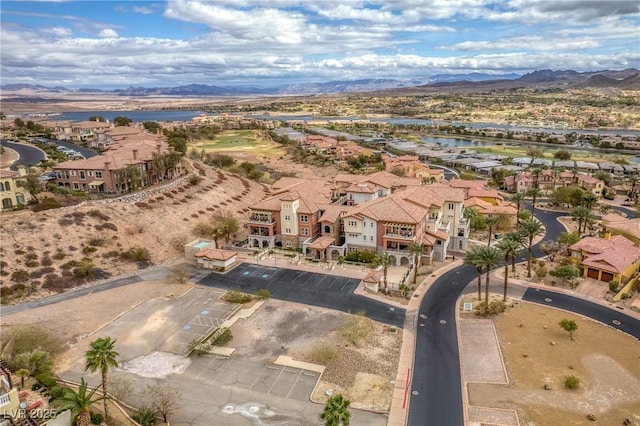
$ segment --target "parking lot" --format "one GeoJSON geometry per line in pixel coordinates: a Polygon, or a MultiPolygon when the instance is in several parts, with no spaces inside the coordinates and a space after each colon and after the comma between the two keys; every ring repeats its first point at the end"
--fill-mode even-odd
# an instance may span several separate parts
{"type": "Polygon", "coordinates": [[[364,311],[369,318],[386,324],[403,327],[405,309],[394,308],[384,303],[362,296],[353,294],[360,281],[357,279],[319,273],[243,263],[226,274],[211,273],[197,283],[201,285],[223,289],[239,289],[249,293],[253,293],[264,288],[269,290],[273,298],[354,313],[364,311]]]}
{"type": "Polygon", "coordinates": [[[298,368],[253,362],[242,358],[228,357],[212,355],[201,357],[194,357],[191,364],[183,374],[199,381],[205,382],[213,386],[219,385],[226,386],[231,386],[300,401],[308,401],[311,394],[320,376],[318,372],[305,370],[298,368]]]}

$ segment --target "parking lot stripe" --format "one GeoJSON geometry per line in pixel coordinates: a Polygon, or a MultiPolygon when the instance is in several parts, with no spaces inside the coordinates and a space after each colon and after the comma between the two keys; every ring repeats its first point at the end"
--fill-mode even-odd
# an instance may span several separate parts
{"type": "Polygon", "coordinates": [[[286,398],[289,398],[290,395],[293,391],[302,374],[304,371],[305,370],[300,370],[298,375],[296,378],[295,382],[294,382],[286,396],[286,398]]]}
{"type": "Polygon", "coordinates": [[[273,389],[282,375],[283,371],[284,373],[285,368],[283,367],[278,376],[267,393],[271,393],[273,389]]]}

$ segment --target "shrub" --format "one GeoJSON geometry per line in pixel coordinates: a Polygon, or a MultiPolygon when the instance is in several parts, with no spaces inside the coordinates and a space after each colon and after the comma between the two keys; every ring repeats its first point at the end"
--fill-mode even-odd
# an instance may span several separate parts
{"type": "Polygon", "coordinates": [[[196,175],[191,175],[189,179],[189,184],[193,186],[197,185],[199,183],[203,180],[200,176],[196,175]]]}
{"type": "Polygon", "coordinates": [[[503,302],[498,300],[494,300],[487,305],[484,301],[478,304],[476,308],[476,314],[483,317],[493,316],[505,311],[507,305],[503,302]]]}
{"type": "Polygon", "coordinates": [[[133,413],[132,418],[134,420],[142,426],[151,426],[155,425],[157,421],[157,417],[156,412],[154,409],[147,407],[142,407],[133,413]]]}
{"type": "Polygon", "coordinates": [[[567,376],[566,376],[564,381],[564,385],[566,388],[574,390],[579,388],[580,384],[580,379],[573,375],[569,375],[567,376]]]}
{"type": "Polygon", "coordinates": [[[232,340],[233,336],[232,335],[231,329],[227,328],[228,327],[224,327],[220,329],[219,329],[217,334],[212,342],[213,345],[218,346],[223,346],[225,345],[232,340]]]}
{"type": "Polygon", "coordinates": [[[149,261],[151,258],[149,250],[147,248],[143,247],[136,246],[131,248],[128,250],[120,254],[121,259],[126,260],[140,262],[145,261],[149,261]]]}
{"type": "Polygon", "coordinates": [[[631,298],[631,294],[627,292],[621,294],[621,299],[627,299],[631,298]]]}
{"type": "Polygon", "coordinates": [[[100,237],[93,237],[88,240],[87,243],[89,246],[100,247],[104,245],[105,241],[105,239],[100,237]]]}
{"type": "Polygon", "coordinates": [[[96,425],[101,425],[104,419],[103,415],[100,413],[92,411],[90,411],[90,418],[91,424],[96,425]]]}
{"type": "Polygon", "coordinates": [[[72,260],[60,265],[61,269],[65,270],[69,270],[77,266],[77,261],[73,260],[72,260]]]}
{"type": "Polygon", "coordinates": [[[609,290],[612,292],[616,292],[619,286],[619,282],[615,280],[613,280],[609,282],[609,290]]]}
{"type": "Polygon", "coordinates": [[[41,266],[48,267],[52,265],[53,263],[50,257],[46,256],[41,259],[40,264],[41,266]]]}
{"type": "Polygon", "coordinates": [[[64,388],[63,388],[59,386],[55,386],[51,388],[50,388],[49,392],[50,396],[52,399],[56,399],[61,398],[64,394],[64,388]]]}
{"type": "Polygon", "coordinates": [[[33,204],[32,211],[37,212],[46,210],[51,209],[58,208],[61,206],[59,202],[53,198],[49,197],[44,197],[46,198],[41,199],[39,203],[34,205],[33,204]]]}
{"type": "Polygon", "coordinates": [[[66,256],[66,254],[62,251],[57,251],[52,257],[54,258],[52,259],[60,260],[65,258],[66,256]]]}
{"type": "Polygon", "coordinates": [[[13,291],[11,287],[1,286],[0,289],[0,298],[4,299],[5,298],[11,296],[13,293],[13,291]]]}
{"type": "Polygon", "coordinates": [[[200,341],[200,339],[194,339],[193,341],[189,343],[189,347],[190,351],[195,352],[198,356],[202,356],[208,353],[211,349],[211,344],[210,344],[200,341]]]}
{"type": "Polygon", "coordinates": [[[35,376],[35,380],[39,383],[44,387],[48,389],[52,389],[57,386],[57,383],[55,379],[51,377],[48,373],[40,373],[35,376]]]}
{"type": "Polygon", "coordinates": [[[83,248],[82,251],[83,254],[90,254],[95,252],[98,250],[97,247],[91,246],[87,246],[83,248]]]}
{"type": "Polygon", "coordinates": [[[314,345],[311,350],[310,356],[313,362],[323,365],[328,365],[337,356],[337,352],[336,348],[329,344],[325,342],[319,342],[314,345]]]}
{"type": "Polygon", "coordinates": [[[94,209],[87,212],[87,215],[101,220],[104,221],[110,220],[110,217],[107,215],[99,211],[99,210],[94,209]]]}
{"type": "Polygon", "coordinates": [[[266,289],[259,289],[256,294],[259,299],[262,300],[266,300],[270,298],[270,291],[266,289]]]}
{"type": "Polygon", "coordinates": [[[349,315],[343,323],[340,330],[344,338],[355,346],[360,347],[368,341],[373,331],[373,322],[365,316],[360,314],[353,315],[349,315]]]}
{"type": "Polygon", "coordinates": [[[30,274],[25,270],[15,270],[11,275],[11,276],[10,280],[16,283],[24,283],[28,281],[29,279],[30,274]]]}
{"type": "Polygon", "coordinates": [[[225,295],[225,300],[230,303],[237,303],[241,304],[249,302],[252,300],[252,296],[239,290],[229,290],[225,295]]]}

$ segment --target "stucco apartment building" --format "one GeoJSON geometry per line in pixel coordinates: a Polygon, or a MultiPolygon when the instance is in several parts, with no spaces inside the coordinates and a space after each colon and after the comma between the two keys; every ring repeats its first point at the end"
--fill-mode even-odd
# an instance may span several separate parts
{"type": "Polygon", "coordinates": [[[380,252],[385,251],[392,255],[397,264],[409,264],[412,256],[408,248],[413,244],[425,244],[424,256],[436,260],[443,260],[449,249],[466,250],[469,229],[468,222],[463,216],[464,206],[464,191],[443,184],[421,185],[419,179],[402,178],[387,172],[380,172],[369,176],[339,175],[332,182],[286,178],[275,183],[273,196],[252,206],[246,223],[249,247],[262,248],[281,245],[286,248],[302,250],[305,255],[318,259],[337,259],[349,252],[374,251],[380,252]]]}
{"type": "Polygon", "coordinates": [[[32,198],[30,194],[22,187],[27,173],[26,168],[22,167],[18,167],[18,171],[0,170],[0,198],[2,201],[2,209],[4,210],[13,208],[22,205],[26,205],[32,198]]]}
{"type": "Polygon", "coordinates": [[[61,140],[84,142],[94,138],[95,133],[113,127],[113,125],[107,122],[91,121],[69,122],[57,122],[48,122],[47,125],[53,128],[54,132],[53,134],[56,139],[61,140]]]}
{"type": "Polygon", "coordinates": [[[85,159],[66,161],[58,164],[53,167],[58,176],[55,183],[73,190],[80,190],[95,193],[117,194],[129,192],[135,189],[166,180],[182,174],[182,168],[180,164],[180,154],[169,150],[166,144],[151,140],[147,140],[124,145],[100,155],[85,159]]]}
{"type": "Polygon", "coordinates": [[[599,197],[603,196],[604,183],[600,180],[584,172],[575,173],[571,171],[558,172],[550,169],[547,169],[542,171],[537,175],[532,172],[520,172],[514,176],[507,176],[505,179],[505,186],[508,192],[524,193],[535,187],[545,190],[552,191],[560,187],[572,185],[578,186],[585,190],[593,193],[599,197]]]}

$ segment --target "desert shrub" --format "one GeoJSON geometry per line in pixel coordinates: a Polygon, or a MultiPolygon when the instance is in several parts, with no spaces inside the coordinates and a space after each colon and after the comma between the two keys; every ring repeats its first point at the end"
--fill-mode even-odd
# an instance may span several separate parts
{"type": "Polygon", "coordinates": [[[46,256],[41,259],[40,264],[41,266],[48,267],[52,265],[53,263],[50,257],[46,256]]]}
{"type": "Polygon", "coordinates": [[[93,237],[88,240],[87,243],[89,246],[100,247],[104,245],[105,241],[105,239],[100,237],[93,237]]]}
{"type": "Polygon", "coordinates": [[[59,386],[54,386],[48,390],[51,398],[53,399],[57,399],[62,397],[64,394],[64,388],[59,386]]]}
{"type": "Polygon", "coordinates": [[[627,292],[621,294],[621,299],[627,299],[631,298],[631,293],[627,292]]]}
{"type": "Polygon", "coordinates": [[[46,198],[41,199],[39,203],[32,206],[32,211],[37,212],[46,210],[51,209],[58,208],[61,206],[59,202],[53,198],[49,197],[44,197],[46,198]]]}
{"type": "Polygon", "coordinates": [[[133,413],[132,418],[134,420],[141,426],[154,426],[157,421],[157,416],[156,411],[152,408],[146,407],[142,407],[133,413]]]}
{"type": "Polygon", "coordinates": [[[99,224],[100,225],[95,225],[94,228],[99,231],[107,229],[110,230],[114,231],[118,231],[118,229],[116,225],[112,223],[108,222],[107,223],[99,224]]]}
{"type": "Polygon", "coordinates": [[[34,271],[30,274],[30,278],[33,279],[40,278],[47,274],[55,272],[55,268],[53,267],[44,267],[46,268],[41,268],[35,271],[34,271]]]}
{"type": "Polygon", "coordinates": [[[74,224],[74,220],[70,218],[66,217],[65,217],[58,219],[58,224],[63,227],[66,227],[71,225],[74,224]]]}
{"type": "Polygon", "coordinates": [[[133,389],[133,385],[131,380],[125,376],[117,375],[109,378],[109,393],[117,400],[121,400],[130,395],[133,389]]]}
{"type": "Polygon", "coordinates": [[[39,262],[36,260],[28,260],[23,264],[27,267],[33,268],[39,266],[39,262]]]}
{"type": "Polygon", "coordinates": [[[5,286],[1,286],[0,289],[0,298],[5,299],[3,298],[8,297],[12,295],[13,293],[13,291],[11,287],[5,286]]]}
{"type": "Polygon", "coordinates": [[[120,258],[124,260],[140,262],[145,261],[149,261],[151,258],[149,250],[147,248],[143,247],[136,246],[131,248],[124,252],[120,253],[120,258]]]}
{"type": "Polygon", "coordinates": [[[35,380],[39,383],[44,387],[51,389],[57,386],[57,383],[55,379],[51,377],[48,373],[40,373],[35,376],[35,380]]]}
{"type": "Polygon", "coordinates": [[[198,175],[191,175],[189,179],[189,184],[193,186],[194,186],[200,183],[203,179],[198,175]]]}
{"type": "Polygon", "coordinates": [[[82,251],[83,254],[90,254],[95,252],[98,250],[97,247],[91,246],[87,246],[83,248],[82,251]]]}
{"type": "Polygon", "coordinates": [[[616,292],[619,286],[619,282],[615,280],[613,280],[609,282],[609,290],[612,292],[616,292]]]}
{"type": "Polygon", "coordinates": [[[220,329],[218,334],[217,332],[212,341],[212,345],[219,346],[223,346],[230,342],[232,340],[233,336],[231,331],[228,327],[224,327],[220,329]]]}
{"type": "Polygon", "coordinates": [[[202,356],[210,352],[211,348],[211,344],[204,342],[203,342],[199,339],[195,339],[189,343],[188,347],[189,347],[190,351],[195,352],[198,356],[202,356]]]}
{"type": "Polygon", "coordinates": [[[78,249],[78,248],[72,245],[69,245],[68,248],[69,251],[74,252],[72,251],[77,251],[78,249]]]}
{"type": "Polygon", "coordinates": [[[62,292],[64,289],[72,287],[73,283],[68,278],[61,277],[56,274],[49,274],[45,276],[42,286],[45,289],[54,291],[58,292],[62,292]]]}
{"type": "Polygon", "coordinates": [[[574,390],[574,389],[578,389],[580,385],[580,379],[573,375],[569,375],[567,376],[566,376],[564,381],[564,385],[566,388],[574,390]]]}
{"type": "Polygon", "coordinates": [[[66,253],[63,253],[65,252],[59,250],[53,256],[52,255],[53,259],[60,260],[65,258],[66,257],[66,253]]]}
{"type": "Polygon", "coordinates": [[[476,308],[476,314],[482,317],[493,316],[505,311],[507,305],[503,302],[498,300],[493,300],[488,305],[484,302],[481,302],[476,308]]]}
{"type": "Polygon", "coordinates": [[[232,303],[237,303],[241,304],[249,302],[252,300],[252,296],[239,290],[230,290],[225,294],[224,298],[227,302],[232,303]]]}
{"type": "Polygon", "coordinates": [[[103,259],[104,258],[120,257],[120,252],[116,250],[112,250],[102,254],[103,259]]]}
{"type": "Polygon", "coordinates": [[[189,241],[187,236],[183,235],[181,235],[173,238],[170,243],[171,247],[176,251],[182,253],[184,250],[184,245],[188,243],[189,241]]]}
{"type": "Polygon", "coordinates": [[[99,219],[103,221],[107,221],[111,218],[107,215],[99,211],[99,210],[94,209],[87,212],[87,215],[94,218],[99,219]]]}
{"type": "Polygon", "coordinates": [[[15,271],[11,274],[10,280],[15,283],[24,283],[28,281],[30,276],[29,272],[25,270],[20,269],[15,271]]]}
{"type": "Polygon", "coordinates": [[[343,323],[340,329],[343,337],[352,344],[357,347],[363,346],[369,339],[373,331],[373,322],[365,316],[360,314],[353,315],[348,315],[348,316],[343,323]]]}
{"type": "Polygon", "coordinates": [[[90,411],[90,418],[91,424],[96,425],[101,425],[103,422],[104,418],[102,414],[98,412],[90,411]]]}
{"type": "Polygon", "coordinates": [[[213,230],[211,225],[205,222],[200,222],[195,225],[192,229],[192,234],[197,237],[202,238],[208,238],[212,237],[213,233],[213,230]]]}
{"type": "Polygon", "coordinates": [[[269,290],[267,289],[261,289],[256,292],[256,296],[261,300],[265,300],[269,299],[271,294],[269,290]]]}
{"type": "Polygon", "coordinates": [[[61,269],[65,270],[69,270],[77,266],[77,261],[73,260],[72,260],[60,265],[61,269]]]}
{"type": "Polygon", "coordinates": [[[39,256],[35,253],[31,252],[24,254],[24,258],[27,260],[36,260],[38,257],[39,256]]]}
{"type": "Polygon", "coordinates": [[[310,356],[313,362],[323,365],[327,365],[334,360],[337,355],[337,351],[335,347],[325,342],[320,342],[315,344],[311,349],[310,356]]]}

